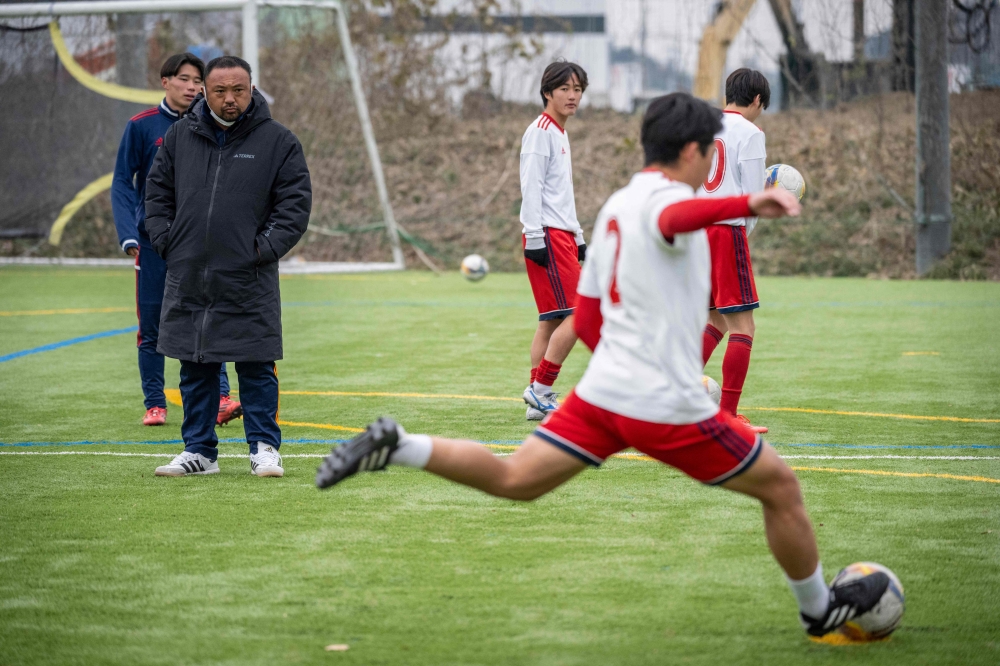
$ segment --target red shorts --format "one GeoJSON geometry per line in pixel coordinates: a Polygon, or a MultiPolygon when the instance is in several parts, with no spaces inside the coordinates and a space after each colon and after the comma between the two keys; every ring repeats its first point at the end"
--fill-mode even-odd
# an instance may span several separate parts
{"type": "MultiPolygon", "coordinates": [[[[548,266],[544,268],[532,261],[525,259],[528,276],[539,313],[539,321],[564,318],[574,312],[577,286],[581,271],[575,234],[561,229],[553,229],[544,227],[546,248],[548,253],[548,266]]],[[[526,245],[526,239],[522,235],[522,242],[526,245]]]]}
{"type": "Polygon", "coordinates": [[[710,485],[720,484],[747,469],[757,459],[763,442],[748,426],[736,420],[732,415],[721,411],[711,418],[695,424],[677,425],[647,422],[619,415],[587,403],[572,391],[558,410],[550,414],[536,430],[534,434],[588,464],[598,466],[609,456],[629,447],[678,469],[694,479],[710,485]]]}
{"type": "Polygon", "coordinates": [[[710,308],[717,309],[722,315],[758,308],[759,304],[755,285],[745,227],[720,224],[715,224],[706,228],[711,254],[711,275],[712,279],[710,308]]]}

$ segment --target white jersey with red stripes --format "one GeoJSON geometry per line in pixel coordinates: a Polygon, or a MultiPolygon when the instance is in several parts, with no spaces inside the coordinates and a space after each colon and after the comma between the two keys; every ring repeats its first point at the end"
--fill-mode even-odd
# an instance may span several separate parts
{"type": "MultiPolygon", "coordinates": [[[[715,137],[716,153],[708,179],[698,191],[699,196],[725,197],[756,193],[764,189],[766,174],[766,158],[765,133],[735,110],[726,110],[723,114],[723,130],[715,137]]],[[[736,226],[747,226],[748,234],[756,223],[757,218],[739,218],[718,223],[736,226]]]]}
{"type": "Polygon", "coordinates": [[[599,299],[603,322],[600,340],[584,375],[574,391],[586,402],[617,414],[653,423],[688,424],[710,419],[719,410],[702,385],[702,333],[707,322],[710,287],[710,255],[705,230],[677,234],[671,244],[665,241],[657,220],[666,206],[695,197],[691,186],[669,179],[657,169],[637,173],[626,187],[611,195],[598,216],[578,289],[579,295],[599,299]]]}
{"type": "Polygon", "coordinates": [[[524,234],[527,239],[545,238],[544,227],[564,230],[576,235],[578,244],[582,242],[582,229],[577,218],[573,185],[573,177],[569,139],[564,129],[547,113],[543,113],[528,127],[523,136],[520,157],[520,176],[522,195],[520,216],[524,234]]]}

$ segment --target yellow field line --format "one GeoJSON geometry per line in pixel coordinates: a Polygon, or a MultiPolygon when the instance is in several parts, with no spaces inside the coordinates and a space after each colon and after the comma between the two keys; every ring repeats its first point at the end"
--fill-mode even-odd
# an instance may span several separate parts
{"type": "Polygon", "coordinates": [[[813,471],[835,473],[862,474],[881,476],[890,476],[910,478],[935,478],[1000,484],[1000,479],[977,476],[967,476],[946,474],[930,473],[918,473],[898,472],[879,470],[851,469],[845,469],[818,467],[805,467],[793,466],[792,469],[796,471],[813,471]]]}
{"type": "Polygon", "coordinates": [[[0,311],[0,316],[23,316],[46,315],[73,314],[108,313],[127,312],[133,312],[135,308],[119,307],[106,307],[104,308],[77,308],[57,309],[0,311]]]}
{"type": "MultiPolygon", "coordinates": [[[[321,396],[361,397],[390,397],[432,399],[460,399],[486,401],[501,401],[522,402],[522,398],[472,395],[464,394],[435,394],[404,392],[358,392],[336,391],[282,391],[286,395],[321,396]]],[[[1000,419],[981,419],[945,416],[930,416],[882,413],[809,409],[803,408],[761,407],[747,407],[742,408],[749,411],[755,410],[760,411],[807,413],[834,415],[874,417],[902,419],[978,423],[1000,423],[1000,419]]]]}
{"type": "Polygon", "coordinates": [[[876,417],[901,419],[974,423],[1000,423],[1000,419],[982,419],[946,416],[930,416],[889,413],[881,413],[850,411],[826,410],[798,408],[757,407],[743,406],[741,410],[754,411],[789,412],[850,416],[876,417]]]}
{"type": "Polygon", "coordinates": [[[940,352],[932,351],[910,351],[906,352],[902,352],[902,356],[940,356],[940,352]]]}
{"type": "Polygon", "coordinates": [[[363,432],[364,429],[338,425],[306,422],[294,422],[279,420],[277,422],[279,426],[298,427],[310,427],[315,428],[358,433],[359,432],[363,432]]]}
{"type": "Polygon", "coordinates": [[[405,392],[353,392],[331,391],[281,391],[286,395],[323,396],[362,397],[393,397],[435,399],[460,399],[486,401],[504,401],[523,402],[523,398],[485,396],[462,394],[432,394],[405,392]]]}

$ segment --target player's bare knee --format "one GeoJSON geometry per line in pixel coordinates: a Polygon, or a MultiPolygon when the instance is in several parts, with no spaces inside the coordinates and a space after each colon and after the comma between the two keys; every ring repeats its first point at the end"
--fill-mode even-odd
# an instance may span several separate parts
{"type": "Polygon", "coordinates": [[[789,508],[802,505],[803,501],[801,490],[798,479],[789,466],[781,465],[774,470],[774,478],[770,486],[768,503],[777,508],[789,508]]]}

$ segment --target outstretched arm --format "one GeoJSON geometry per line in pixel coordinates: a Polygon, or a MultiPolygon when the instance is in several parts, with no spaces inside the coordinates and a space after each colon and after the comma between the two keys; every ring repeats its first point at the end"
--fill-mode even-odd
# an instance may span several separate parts
{"type": "Polygon", "coordinates": [[[665,239],[672,244],[675,234],[692,232],[722,221],[734,218],[756,216],[768,218],[776,218],[786,216],[796,216],[801,212],[801,207],[795,196],[789,192],[775,188],[754,194],[721,198],[697,198],[687,199],[670,205],[663,209],[658,218],[658,226],[665,239]]]}

